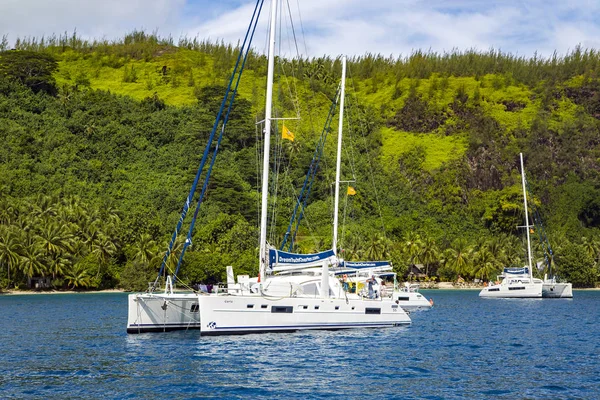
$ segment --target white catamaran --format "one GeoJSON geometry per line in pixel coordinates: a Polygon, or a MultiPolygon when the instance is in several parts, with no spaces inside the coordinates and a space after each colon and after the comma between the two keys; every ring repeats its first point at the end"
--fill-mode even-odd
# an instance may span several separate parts
{"type": "Polygon", "coordinates": [[[530,238],[530,231],[528,213],[527,199],[524,167],[522,153],[520,155],[522,181],[524,200],[525,222],[525,226],[527,242],[528,264],[522,268],[504,268],[503,274],[498,276],[500,283],[486,287],[479,293],[479,297],[505,298],[541,298],[543,281],[532,276],[532,260],[530,238]]]}
{"type": "MultiPolygon", "coordinates": [[[[167,277],[164,292],[158,293],[151,290],[145,293],[130,294],[127,333],[135,333],[184,329],[198,329],[202,335],[238,334],[268,332],[284,332],[315,329],[338,329],[372,327],[376,328],[408,325],[411,321],[407,314],[392,297],[349,296],[340,281],[329,268],[338,262],[333,250],[311,255],[276,252],[267,244],[267,209],[269,174],[269,149],[272,118],[271,114],[274,67],[275,29],[277,18],[277,0],[271,4],[265,120],[261,207],[259,276],[255,278],[239,274],[236,283],[231,266],[227,268],[228,287],[217,288],[211,293],[179,293],[173,290],[172,278],[167,277]],[[267,269],[287,273],[266,275],[267,269]],[[298,270],[300,266],[308,267],[309,271],[298,270]]],[[[189,207],[189,196],[184,211],[189,207]]],[[[258,0],[257,7],[262,4],[262,0],[258,0]]],[[[342,100],[344,84],[342,77],[342,100]]]]}
{"type": "Polygon", "coordinates": [[[501,283],[486,287],[478,294],[481,297],[518,298],[572,298],[572,284],[565,282],[558,282],[554,276],[549,277],[546,274],[544,280],[534,278],[532,274],[532,254],[530,237],[531,227],[529,223],[527,197],[527,187],[522,152],[520,158],[524,201],[525,221],[525,227],[527,240],[528,264],[522,268],[505,268],[502,275],[497,276],[501,283]]]}

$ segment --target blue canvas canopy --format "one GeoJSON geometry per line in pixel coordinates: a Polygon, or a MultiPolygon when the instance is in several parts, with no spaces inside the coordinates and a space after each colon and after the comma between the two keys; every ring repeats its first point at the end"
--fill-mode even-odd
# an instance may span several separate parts
{"type": "Polygon", "coordinates": [[[336,263],[336,257],[332,249],[323,252],[311,254],[304,254],[292,253],[274,249],[269,249],[269,266],[274,272],[294,269],[318,266],[322,265],[324,261],[328,261],[333,264],[336,263]]]}
{"type": "Polygon", "coordinates": [[[504,268],[504,273],[516,275],[520,275],[529,274],[529,268],[525,267],[521,268],[504,268]]]}
{"type": "Polygon", "coordinates": [[[391,263],[388,261],[342,261],[340,264],[341,267],[357,269],[379,268],[386,267],[391,267],[391,263]]]}

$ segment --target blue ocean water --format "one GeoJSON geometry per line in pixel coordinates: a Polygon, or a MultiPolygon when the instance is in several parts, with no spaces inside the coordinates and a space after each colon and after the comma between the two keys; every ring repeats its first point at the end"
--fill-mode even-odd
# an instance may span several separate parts
{"type": "Polygon", "coordinates": [[[172,398],[181,399],[204,398],[375,398],[379,399],[402,398],[448,399],[459,398],[600,398],[600,292],[576,290],[574,299],[517,300],[479,299],[477,291],[422,291],[436,302],[431,311],[413,313],[411,327],[374,330],[323,331],[239,336],[200,337],[197,331],[129,335],[125,333],[127,306],[126,293],[0,296],[0,398],[172,398]]]}

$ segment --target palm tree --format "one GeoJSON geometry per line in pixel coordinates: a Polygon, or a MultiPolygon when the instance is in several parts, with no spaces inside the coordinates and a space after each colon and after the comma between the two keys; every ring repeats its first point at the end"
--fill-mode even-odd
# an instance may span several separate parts
{"type": "Polygon", "coordinates": [[[362,253],[360,246],[360,242],[356,235],[349,235],[344,246],[343,250],[343,255],[344,259],[350,261],[355,260],[360,260],[362,253]]]}
{"type": "Polygon", "coordinates": [[[439,250],[435,241],[433,238],[427,237],[422,242],[421,251],[418,257],[421,263],[425,264],[426,268],[426,275],[429,276],[429,266],[437,261],[438,262],[439,250]]]}
{"type": "Polygon", "coordinates": [[[584,248],[587,254],[595,260],[598,258],[599,247],[598,246],[598,241],[594,239],[595,238],[590,239],[585,236],[581,238],[583,248],[584,248]]]}
{"type": "Polygon", "coordinates": [[[461,275],[468,276],[472,274],[472,262],[471,264],[472,249],[468,245],[466,240],[461,238],[454,241],[451,247],[448,252],[446,261],[450,267],[457,275],[461,275]]]}
{"type": "Polygon", "coordinates": [[[43,250],[47,255],[52,257],[57,255],[68,249],[69,240],[71,236],[68,232],[66,225],[51,224],[44,225],[38,234],[38,240],[43,250]]]}
{"type": "Polygon", "coordinates": [[[71,285],[71,288],[74,289],[78,287],[88,287],[91,285],[92,277],[88,270],[86,270],[84,266],[80,264],[75,264],[65,275],[68,285],[71,285]]]}
{"type": "Polygon", "coordinates": [[[377,233],[372,233],[367,242],[367,246],[365,252],[365,256],[370,260],[378,260],[383,259],[386,253],[385,244],[385,238],[381,235],[377,233]]]}
{"type": "Polygon", "coordinates": [[[96,257],[99,264],[97,274],[98,277],[102,268],[107,265],[109,260],[112,255],[116,253],[117,249],[115,242],[106,236],[101,234],[96,242],[92,244],[92,252],[96,257]]]}
{"type": "Polygon", "coordinates": [[[42,257],[42,252],[37,243],[33,241],[22,247],[21,257],[20,268],[25,276],[28,278],[32,278],[34,276],[39,274],[44,275],[45,273],[44,266],[41,261],[42,257]]]}
{"type": "Polygon", "coordinates": [[[473,261],[474,265],[473,271],[476,277],[486,281],[488,281],[498,272],[497,263],[494,258],[492,253],[487,246],[482,246],[474,255],[473,261]]]}
{"type": "Polygon", "coordinates": [[[139,236],[137,241],[134,246],[136,252],[134,256],[134,260],[138,261],[146,265],[155,257],[157,249],[156,248],[156,241],[153,240],[151,235],[144,233],[139,236]]]}
{"type": "Polygon", "coordinates": [[[15,267],[18,263],[20,258],[19,254],[21,247],[17,236],[12,229],[4,226],[0,226],[0,262],[7,264],[7,288],[10,288],[10,272],[11,266],[15,267]]]}
{"type": "Polygon", "coordinates": [[[414,264],[415,258],[416,260],[421,252],[422,247],[422,243],[421,239],[419,235],[413,232],[409,232],[404,238],[404,252],[408,255],[410,260],[410,264],[414,264]]]}
{"type": "Polygon", "coordinates": [[[52,275],[53,279],[58,276],[62,276],[71,264],[70,259],[57,254],[47,259],[48,266],[48,270],[52,275]]]}
{"type": "Polygon", "coordinates": [[[4,199],[0,199],[0,224],[9,225],[16,219],[18,214],[15,208],[7,198],[2,198],[4,199]]]}

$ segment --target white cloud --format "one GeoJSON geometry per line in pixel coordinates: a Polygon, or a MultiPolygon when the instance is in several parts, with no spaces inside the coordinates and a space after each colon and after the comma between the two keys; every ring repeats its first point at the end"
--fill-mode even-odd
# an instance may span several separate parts
{"type": "MultiPolygon", "coordinates": [[[[550,56],[554,50],[563,55],[580,43],[585,47],[600,47],[600,2],[588,0],[525,0],[517,2],[508,2],[500,0],[307,0],[291,0],[292,12],[298,39],[303,26],[309,56],[349,54],[360,55],[365,53],[407,55],[416,49],[439,52],[475,48],[483,51],[492,48],[529,57],[536,52],[544,56],[550,56]],[[302,25],[295,8],[298,3],[301,8],[302,25]]],[[[184,36],[235,43],[242,39],[249,22],[254,4],[252,0],[55,0],[3,0],[0,4],[0,35],[7,34],[12,41],[17,37],[50,35],[71,32],[76,28],[78,33],[87,38],[117,38],[134,29],[158,30],[161,35],[184,36]]],[[[269,4],[266,0],[254,46],[260,51],[264,51],[269,4]]],[[[286,54],[295,54],[293,44],[286,40],[282,45],[286,54]]],[[[299,47],[303,52],[304,45],[301,40],[299,47]]]]}
{"type": "Polygon", "coordinates": [[[9,36],[9,40],[13,41],[18,37],[37,37],[63,34],[65,32],[71,33],[76,29],[79,35],[85,38],[106,38],[110,39],[122,37],[125,33],[142,28],[148,31],[158,30],[166,36],[170,33],[178,29],[181,10],[186,0],[51,0],[3,0],[0,4],[0,34],[9,36]]]}

